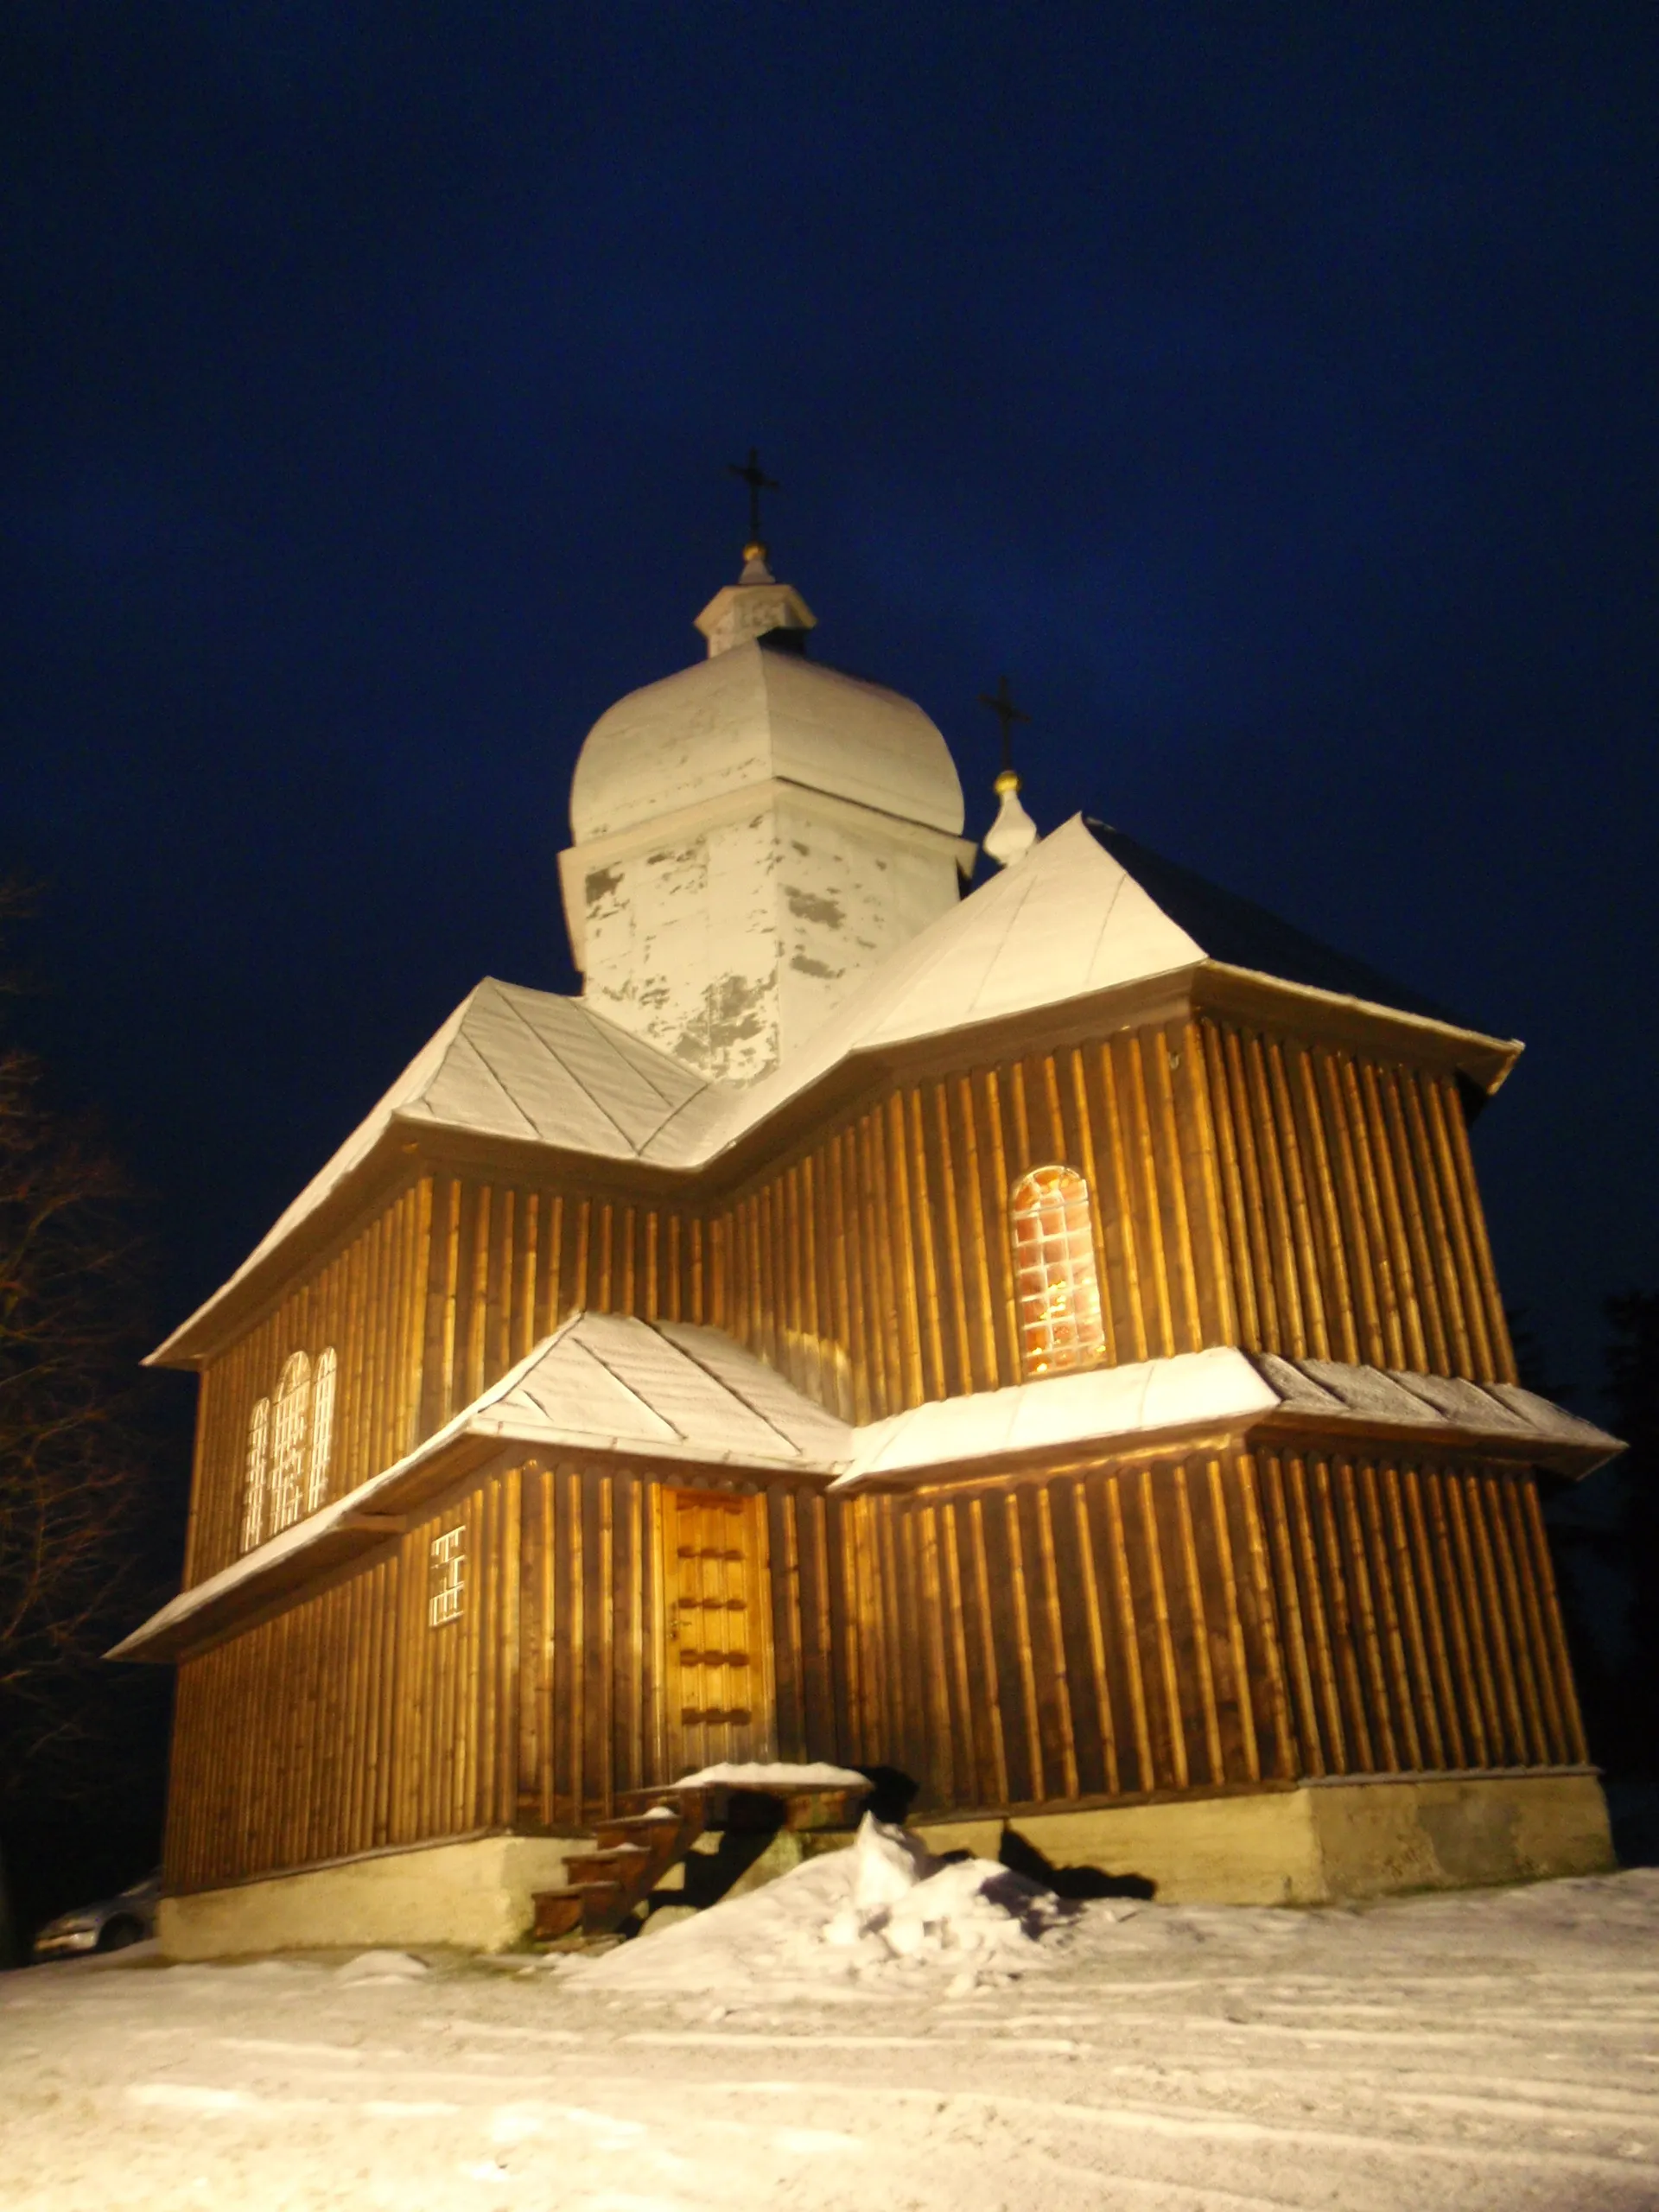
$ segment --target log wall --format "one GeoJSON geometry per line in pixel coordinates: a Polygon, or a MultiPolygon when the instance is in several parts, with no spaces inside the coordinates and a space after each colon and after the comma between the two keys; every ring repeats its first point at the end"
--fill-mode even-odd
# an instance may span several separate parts
{"type": "Polygon", "coordinates": [[[775,1492],[771,1500],[779,1755],[896,1765],[921,1783],[924,1809],[1127,1797],[1337,1775],[1525,1768],[1581,1763],[1586,1756],[1531,1475],[1310,1450],[1109,1470],[1081,1466],[1041,1483],[832,1503],[814,1494],[775,1492]]]}
{"type": "MultiPolygon", "coordinates": [[[[1128,1466],[1072,1465],[1037,1482],[836,1501],[817,1491],[776,1489],[766,1497],[776,1695],[771,1743],[779,1757],[900,1768],[919,1782],[922,1810],[1050,1805],[1287,1783],[1310,1776],[1565,1765],[1586,1758],[1533,1480],[1523,1472],[1310,1448],[1128,1466]]],[[[582,1830],[639,1785],[672,1778],[658,1665],[653,1479],[639,1471],[537,1462],[488,1478],[352,1575],[181,1667],[167,1855],[168,1885],[190,1890],[363,1852],[503,1828],[582,1830]],[[432,1539],[464,1526],[467,1595],[460,1619],[429,1625],[432,1539]]]]}
{"type": "Polygon", "coordinates": [[[880,1419],[926,1400],[995,1389],[1021,1379],[1007,1221],[1012,1185],[1032,1166],[1058,1161],[1078,1168],[1090,1185],[1108,1363],[1120,1364],[1222,1344],[1501,1382],[1516,1377],[1454,1078],[1252,1031],[1203,1016],[896,1088],[758,1180],[712,1219],[708,1317],[849,1421],[880,1419]]]}
{"type": "Polygon", "coordinates": [[[1221,1344],[1494,1381],[1515,1373],[1454,1080],[1202,1016],[893,1088],[832,1123],[721,1202],[668,1200],[435,1172],[411,1186],[205,1372],[188,1582],[202,1580],[237,1555],[248,1416],[292,1349],[338,1345],[341,1395],[333,1487],[353,1487],[443,1425],[575,1310],[709,1322],[765,1358],[805,1393],[855,1422],[1020,1379],[1007,1213],[1012,1186],[1032,1166],[1062,1160],[1089,1180],[1109,1363],[1122,1363],[1221,1344]]]}

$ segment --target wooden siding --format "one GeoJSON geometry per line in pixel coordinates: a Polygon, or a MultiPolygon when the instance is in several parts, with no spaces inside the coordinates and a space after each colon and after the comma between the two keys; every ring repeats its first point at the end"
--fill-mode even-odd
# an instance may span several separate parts
{"type": "Polygon", "coordinates": [[[711,1223],[708,1318],[849,1421],[878,1420],[927,1400],[999,1388],[1021,1380],[1007,1213],[1013,1185],[1034,1166],[1074,1166],[1090,1185],[1107,1363],[1120,1364],[1223,1344],[1493,1381],[1516,1378],[1454,1079],[1221,1023],[1205,1015],[895,1088],[738,1195],[711,1223]]]}
{"type": "Polygon", "coordinates": [[[770,1499],[779,1755],[897,1766],[921,1784],[920,1808],[963,1809],[1255,1786],[1324,1776],[1569,1765],[1586,1758],[1531,1477],[1311,1452],[1068,1471],[1041,1483],[832,1503],[816,1493],[776,1491],[770,1499]]]}
{"type": "Polygon", "coordinates": [[[1074,1166],[1090,1184],[1107,1362],[1123,1363],[1221,1344],[1503,1382],[1515,1372],[1453,1079],[1200,1017],[891,1088],[712,1207],[435,1173],[412,1186],[206,1371],[188,1582],[200,1581],[236,1556],[248,1415],[294,1348],[339,1347],[341,1396],[333,1488],[355,1486],[443,1425],[575,1310],[712,1323],[773,1365],[807,1395],[855,1422],[1020,1380],[1008,1217],[1013,1185],[1033,1166],[1074,1166]]]}
{"type": "Polygon", "coordinates": [[[519,1478],[515,1471],[486,1481],[358,1573],[179,1668],[166,1853],[168,1882],[183,1891],[321,1860],[511,1825],[517,1806],[519,1478]],[[457,1523],[466,1529],[467,1601],[459,1618],[435,1629],[428,1624],[431,1541],[457,1523]]]}
{"type": "MultiPolygon", "coordinates": [[[[1127,1466],[1071,1465],[1039,1481],[832,1501],[816,1490],[767,1493],[776,1756],[900,1768],[920,1783],[920,1810],[1052,1805],[1288,1783],[1304,1777],[1571,1765],[1586,1758],[1533,1481],[1526,1473],[1310,1449],[1127,1466]]],[[[560,1462],[490,1476],[353,1575],[181,1667],[167,1855],[169,1886],[189,1890],[344,1856],[496,1829],[582,1830],[639,1785],[672,1778],[663,1684],[657,1482],[643,1473],[560,1462]],[[429,1625],[431,1541],[458,1523],[466,1529],[466,1601],[457,1621],[429,1625]]]]}

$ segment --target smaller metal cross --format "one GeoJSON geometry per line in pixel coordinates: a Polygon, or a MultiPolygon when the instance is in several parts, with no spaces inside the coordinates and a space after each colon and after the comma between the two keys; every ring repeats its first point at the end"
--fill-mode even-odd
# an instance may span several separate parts
{"type": "Polygon", "coordinates": [[[1011,741],[1012,726],[1016,723],[1029,723],[1031,717],[1017,707],[1013,698],[1007,677],[1000,677],[996,693],[980,695],[979,702],[989,709],[998,718],[1001,728],[1002,767],[1004,773],[1012,771],[1011,741]]]}
{"type": "Polygon", "coordinates": [[[760,537],[760,494],[763,489],[781,489],[780,486],[765,474],[759,461],[758,449],[751,447],[747,465],[727,464],[728,471],[747,484],[749,493],[749,538],[752,543],[759,543],[760,537]]]}

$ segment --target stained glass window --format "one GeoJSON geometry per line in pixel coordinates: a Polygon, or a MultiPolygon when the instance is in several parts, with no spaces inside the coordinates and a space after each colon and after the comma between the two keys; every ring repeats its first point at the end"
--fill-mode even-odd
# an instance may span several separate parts
{"type": "Polygon", "coordinates": [[[1089,1188],[1084,1178],[1071,1167],[1051,1164],[1033,1169],[1015,1185],[1012,1202],[1012,1225],[1016,1280],[1016,1300],[1024,1373],[1030,1377],[1091,1365],[1104,1350],[1089,1188]]]}

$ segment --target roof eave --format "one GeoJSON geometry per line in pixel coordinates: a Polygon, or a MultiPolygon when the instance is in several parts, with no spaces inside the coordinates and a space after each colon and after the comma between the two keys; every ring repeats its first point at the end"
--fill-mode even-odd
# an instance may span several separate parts
{"type": "Polygon", "coordinates": [[[1423,1056],[1465,1072],[1490,1097],[1500,1088],[1525,1047],[1521,1040],[1497,1037],[1376,1001],[1287,980],[1208,958],[1192,970],[1192,996],[1195,1006],[1221,1013],[1259,1014],[1271,1007],[1300,1003],[1318,1010],[1322,1027],[1350,1029],[1356,1042],[1366,1044],[1390,1033],[1396,1041],[1411,1039],[1423,1056]]]}

